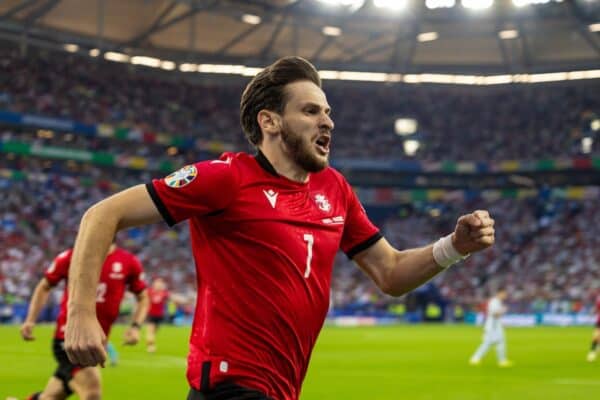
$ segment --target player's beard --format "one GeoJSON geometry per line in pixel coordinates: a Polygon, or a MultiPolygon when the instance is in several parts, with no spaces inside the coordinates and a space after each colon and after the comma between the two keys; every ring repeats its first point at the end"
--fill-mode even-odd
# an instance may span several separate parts
{"type": "Polygon", "coordinates": [[[295,163],[308,172],[318,172],[329,166],[328,157],[320,158],[316,153],[313,143],[303,135],[295,132],[284,123],[281,133],[282,139],[295,163]]]}

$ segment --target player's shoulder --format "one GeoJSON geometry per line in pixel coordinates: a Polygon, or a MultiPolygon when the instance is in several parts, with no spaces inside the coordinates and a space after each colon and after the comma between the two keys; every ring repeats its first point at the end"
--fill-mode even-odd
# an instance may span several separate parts
{"type": "Polygon", "coordinates": [[[243,152],[233,153],[235,152],[223,152],[218,158],[214,159],[200,161],[193,165],[188,167],[193,169],[195,174],[198,171],[211,171],[210,174],[226,175],[230,174],[234,176],[238,175],[244,169],[252,168],[254,163],[253,156],[243,152]]]}
{"type": "Polygon", "coordinates": [[[117,261],[137,261],[138,257],[133,253],[123,248],[119,247],[118,247],[114,250],[113,255],[117,261]]]}
{"type": "Polygon", "coordinates": [[[346,179],[339,171],[332,167],[328,166],[321,171],[312,174],[311,179],[316,183],[328,187],[337,187],[346,190],[350,186],[346,179]]]}
{"type": "Polygon", "coordinates": [[[71,259],[73,251],[73,249],[67,249],[55,256],[55,261],[60,262],[68,261],[71,259]]]}
{"type": "Polygon", "coordinates": [[[248,164],[252,161],[253,157],[249,154],[244,152],[223,152],[218,158],[204,161],[206,163],[213,165],[225,165],[229,166],[234,165],[243,165],[248,164]]]}

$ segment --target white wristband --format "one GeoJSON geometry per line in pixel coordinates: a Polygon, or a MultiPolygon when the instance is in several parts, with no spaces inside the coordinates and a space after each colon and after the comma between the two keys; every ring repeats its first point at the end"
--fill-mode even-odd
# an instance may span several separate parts
{"type": "Polygon", "coordinates": [[[468,257],[470,254],[462,255],[455,249],[452,243],[452,233],[435,242],[433,246],[433,256],[436,263],[442,268],[446,268],[468,257]]]}

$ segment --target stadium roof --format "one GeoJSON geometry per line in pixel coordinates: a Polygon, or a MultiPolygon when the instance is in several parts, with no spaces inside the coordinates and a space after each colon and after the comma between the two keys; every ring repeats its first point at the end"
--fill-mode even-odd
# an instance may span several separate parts
{"type": "Polygon", "coordinates": [[[488,10],[468,10],[457,0],[452,8],[429,9],[424,0],[397,0],[391,4],[408,1],[407,8],[397,11],[376,8],[373,0],[361,1],[358,8],[332,5],[320,0],[9,0],[0,1],[0,39],[19,41],[25,40],[38,45],[62,48],[64,44],[76,44],[80,53],[95,48],[135,55],[157,57],[177,62],[236,64],[260,67],[283,55],[299,55],[309,59],[322,69],[352,70],[399,73],[520,73],[600,69],[600,0],[556,0],[517,8],[511,0],[496,0],[488,10]]]}

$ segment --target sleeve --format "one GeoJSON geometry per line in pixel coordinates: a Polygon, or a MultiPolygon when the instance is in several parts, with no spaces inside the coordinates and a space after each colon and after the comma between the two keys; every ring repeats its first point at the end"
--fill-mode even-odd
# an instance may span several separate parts
{"type": "Polygon", "coordinates": [[[146,185],[148,191],[151,197],[166,223],[170,226],[192,217],[206,215],[224,210],[231,202],[237,192],[238,182],[233,156],[223,157],[218,160],[206,161],[186,166],[162,179],[156,179],[146,185]]]}
{"type": "Polygon", "coordinates": [[[66,250],[55,257],[55,258],[45,272],[44,275],[47,280],[51,286],[55,286],[62,280],[68,278],[68,273],[72,254],[72,250],[66,250]]]}
{"type": "Polygon", "coordinates": [[[137,257],[131,254],[131,261],[130,259],[131,266],[127,284],[128,290],[132,292],[137,294],[141,292],[146,288],[146,284],[143,278],[144,272],[141,263],[137,257]]]}
{"type": "Polygon", "coordinates": [[[350,260],[358,253],[370,247],[383,237],[378,229],[369,219],[356,194],[344,178],[343,183],[343,189],[345,192],[348,203],[345,224],[340,247],[346,254],[350,260]]]}

